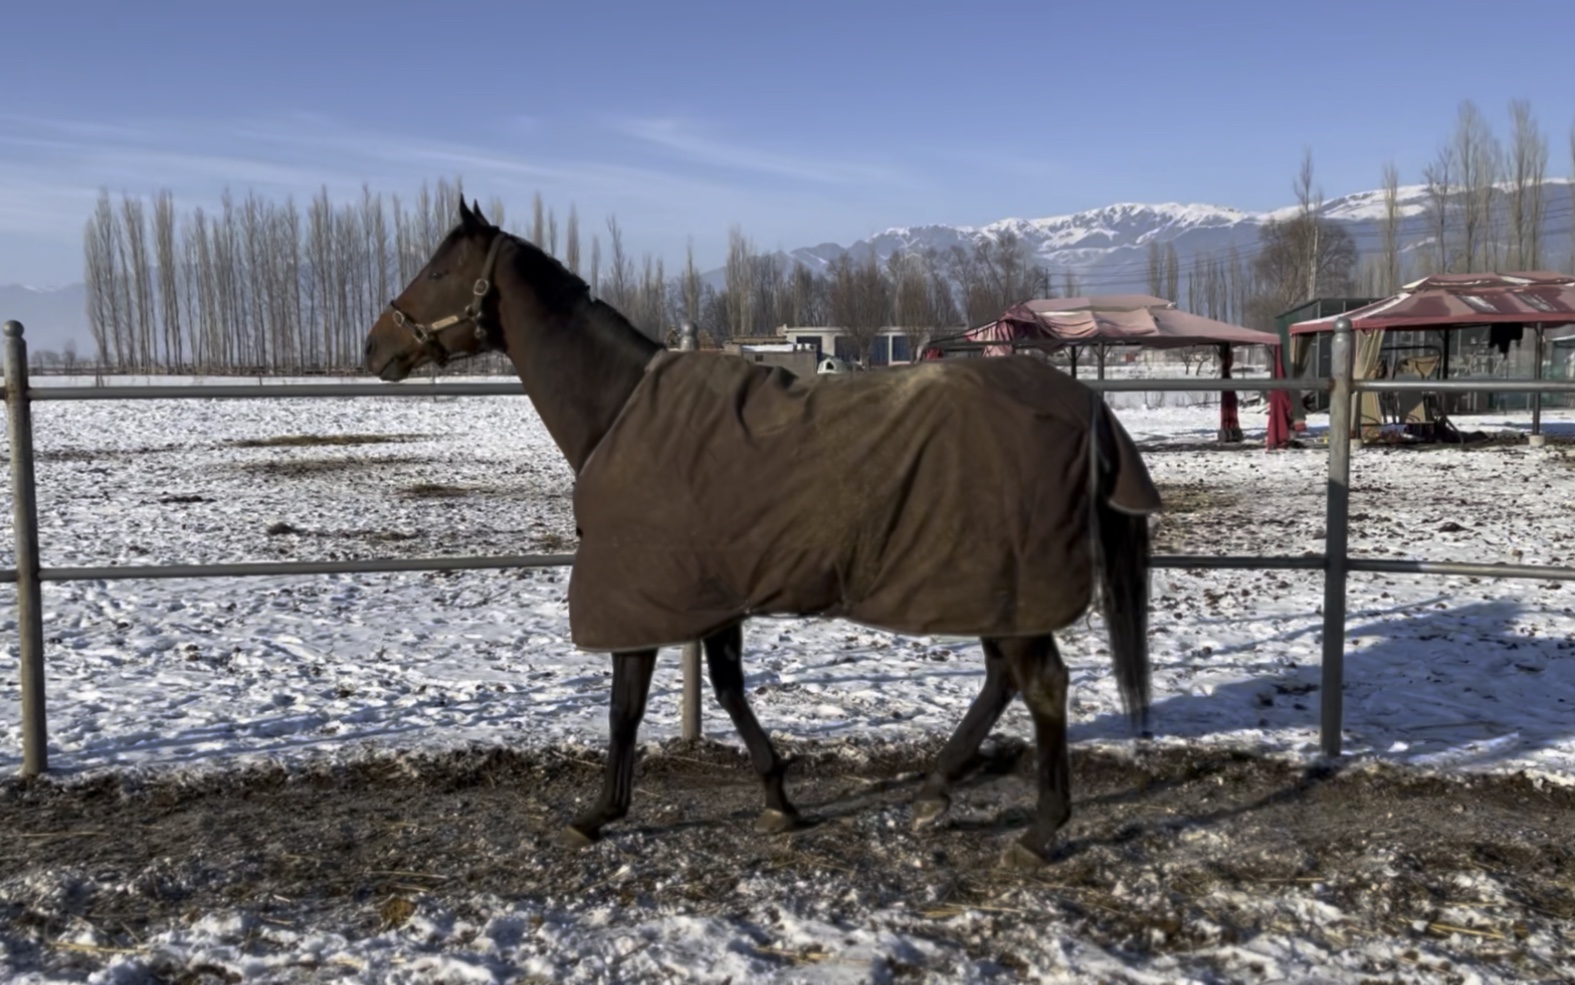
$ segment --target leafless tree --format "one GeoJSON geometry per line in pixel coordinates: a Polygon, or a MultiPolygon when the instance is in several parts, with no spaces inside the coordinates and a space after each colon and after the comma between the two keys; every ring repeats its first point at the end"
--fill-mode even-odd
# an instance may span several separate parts
{"type": "Polygon", "coordinates": [[[629,312],[634,300],[635,276],[632,262],[626,254],[623,246],[622,231],[614,215],[608,215],[607,222],[609,241],[609,263],[608,276],[603,285],[606,302],[622,312],[629,312]]]}
{"type": "MultiPolygon", "coordinates": [[[[703,284],[700,273],[695,264],[693,241],[692,236],[687,243],[684,271],[682,275],[679,294],[682,307],[681,320],[698,326],[701,319],[701,305],[703,284]]],[[[574,221],[574,214],[571,209],[570,217],[571,227],[574,221]]]]}
{"type": "Polygon", "coordinates": [[[1161,296],[1172,301],[1178,300],[1179,294],[1179,259],[1174,240],[1165,242],[1164,268],[1165,290],[1161,296]]]}
{"type": "Polygon", "coordinates": [[[544,202],[539,191],[533,195],[530,241],[539,248],[546,249],[546,232],[544,202]]]}
{"type": "Polygon", "coordinates": [[[855,263],[850,254],[844,253],[830,266],[830,297],[832,320],[849,336],[861,365],[869,366],[874,344],[885,324],[890,305],[889,287],[875,255],[872,251],[866,260],[855,263]]]}
{"type": "Polygon", "coordinates": [[[570,272],[578,276],[580,272],[580,237],[579,222],[576,205],[571,202],[566,222],[565,237],[566,238],[564,260],[565,265],[570,272]]]}
{"type": "Polygon", "coordinates": [[[124,267],[130,287],[130,309],[133,316],[134,368],[147,372],[153,367],[155,355],[155,303],[145,215],[141,200],[122,194],[123,242],[126,249],[124,267]]]}
{"type": "Polygon", "coordinates": [[[1472,101],[1466,100],[1460,106],[1452,145],[1458,170],[1461,199],[1461,252],[1465,270],[1469,272],[1494,267],[1494,193],[1502,153],[1485,119],[1472,101]]]}
{"type": "Polygon", "coordinates": [[[1423,175],[1429,225],[1435,248],[1435,273],[1452,273],[1454,252],[1450,236],[1456,204],[1456,178],[1455,153],[1451,146],[1446,145],[1439,150],[1437,157],[1424,168],[1423,175]]]}
{"type": "Polygon", "coordinates": [[[176,221],[173,196],[168,190],[161,190],[154,199],[154,249],[158,280],[158,290],[164,351],[163,366],[172,369],[178,367],[183,361],[181,341],[181,314],[179,300],[179,269],[176,251],[176,221]]]}
{"type": "Polygon", "coordinates": [[[1156,297],[1161,296],[1164,290],[1164,261],[1162,247],[1157,239],[1150,239],[1147,246],[1148,278],[1148,286],[1149,294],[1156,297]]]}
{"type": "Polygon", "coordinates": [[[1515,270],[1537,270],[1541,263],[1541,234],[1545,211],[1543,190],[1549,153],[1547,142],[1531,112],[1529,101],[1517,99],[1510,102],[1513,133],[1508,165],[1510,188],[1510,214],[1509,218],[1511,247],[1508,262],[1515,270]]]}
{"type": "Polygon", "coordinates": [[[1382,228],[1382,248],[1381,259],[1377,267],[1376,292],[1383,297],[1397,293],[1401,285],[1400,244],[1399,236],[1401,218],[1398,193],[1399,183],[1398,170],[1392,161],[1385,163],[1383,170],[1383,191],[1384,213],[1382,228]]]}
{"type": "Polygon", "coordinates": [[[1260,228],[1260,248],[1252,263],[1254,292],[1250,306],[1243,306],[1257,328],[1271,328],[1275,316],[1301,302],[1329,293],[1345,294],[1350,292],[1358,258],[1354,242],[1346,230],[1312,214],[1267,222],[1260,228]],[[1309,254],[1313,257],[1311,276],[1307,270],[1309,254]],[[1308,294],[1310,280],[1314,294],[1308,294]]]}
{"type": "Polygon", "coordinates": [[[1004,230],[994,239],[983,239],[971,250],[958,246],[952,247],[948,255],[948,267],[960,291],[963,313],[969,326],[990,322],[1012,305],[1049,293],[1049,271],[1033,264],[1026,242],[1010,230],[1004,230]]]}
{"type": "Polygon", "coordinates": [[[728,248],[724,270],[724,298],[727,312],[726,325],[730,337],[748,335],[752,322],[752,307],[753,295],[750,289],[754,254],[753,247],[739,226],[735,225],[729,231],[728,248]]]}

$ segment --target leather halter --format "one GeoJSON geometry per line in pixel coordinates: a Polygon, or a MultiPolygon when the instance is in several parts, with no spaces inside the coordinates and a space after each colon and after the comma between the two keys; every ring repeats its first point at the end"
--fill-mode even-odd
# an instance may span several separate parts
{"type": "Polygon", "coordinates": [[[387,303],[395,324],[409,330],[422,348],[427,351],[438,365],[445,365],[454,354],[440,343],[439,334],[448,328],[469,322],[474,324],[475,337],[480,341],[487,341],[487,331],[480,319],[482,306],[493,285],[491,280],[498,254],[507,234],[499,230],[494,238],[485,258],[480,278],[474,283],[472,299],[459,314],[451,315],[428,324],[418,322],[399,309],[393,299],[387,303]]]}

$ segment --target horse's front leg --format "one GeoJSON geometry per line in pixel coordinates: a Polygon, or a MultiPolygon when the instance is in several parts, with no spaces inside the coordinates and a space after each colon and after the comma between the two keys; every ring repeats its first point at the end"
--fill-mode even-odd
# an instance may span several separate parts
{"type": "Polygon", "coordinates": [[[585,847],[598,840],[603,827],[626,816],[631,801],[636,738],[645,710],[655,664],[656,650],[614,654],[612,690],[609,709],[610,743],[602,793],[596,806],[573,821],[562,833],[562,842],[569,847],[585,847]]]}
{"type": "Polygon", "coordinates": [[[765,806],[755,825],[757,831],[772,833],[792,830],[800,826],[801,820],[798,811],[787,798],[784,787],[785,765],[747,701],[742,663],[742,632],[740,623],[707,637],[703,642],[709,672],[717,700],[727,712],[748,750],[753,765],[762,780],[765,806]]]}

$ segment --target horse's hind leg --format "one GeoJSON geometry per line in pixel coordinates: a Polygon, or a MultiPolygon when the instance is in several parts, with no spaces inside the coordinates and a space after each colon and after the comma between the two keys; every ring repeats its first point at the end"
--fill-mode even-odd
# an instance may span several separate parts
{"type": "Polygon", "coordinates": [[[779,832],[792,830],[800,825],[799,813],[786,796],[784,787],[785,765],[749,705],[745,692],[742,665],[742,629],[739,623],[705,638],[703,642],[709,673],[717,700],[727,712],[746,746],[763,786],[765,806],[755,825],[757,832],[779,832]]]}
{"type": "Polygon", "coordinates": [[[915,798],[913,809],[913,826],[918,829],[937,824],[950,808],[950,789],[967,771],[975,755],[1013,697],[1015,690],[1005,657],[997,642],[985,639],[986,676],[984,684],[959,725],[938,754],[935,764],[915,798]]]}
{"type": "Polygon", "coordinates": [[[1070,767],[1066,736],[1069,675],[1052,637],[1046,635],[998,641],[1014,681],[1024,698],[1033,720],[1036,734],[1038,799],[1035,819],[1027,831],[1007,852],[1006,861],[1014,865],[1036,866],[1047,862],[1058,831],[1071,816],[1070,767]]]}
{"type": "Polygon", "coordinates": [[[631,801],[635,754],[635,741],[645,710],[656,658],[656,650],[613,655],[612,689],[609,710],[610,742],[603,789],[597,804],[570,824],[563,832],[562,842],[571,847],[583,847],[598,840],[602,827],[626,816],[631,801]]]}

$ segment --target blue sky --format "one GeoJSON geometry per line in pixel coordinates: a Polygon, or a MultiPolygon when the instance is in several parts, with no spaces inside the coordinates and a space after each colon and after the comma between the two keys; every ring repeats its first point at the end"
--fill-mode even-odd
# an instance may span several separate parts
{"type": "Polygon", "coordinates": [[[576,202],[587,237],[615,213],[630,248],[680,262],[690,236],[702,266],[719,265],[732,222],[765,248],[848,241],[892,226],[1057,215],[1122,201],[1211,203],[1258,210],[1287,205],[1304,146],[1313,148],[1317,180],[1329,197],[1378,186],[1385,159],[1410,183],[1451,132],[1460,100],[1474,99],[1504,136],[1507,101],[1527,97],[1551,145],[1550,174],[1568,175],[1575,89],[1549,27],[1568,23],[1569,0],[1478,5],[1449,0],[1291,3],[1254,0],[1143,2],[710,2],[396,3],[51,2],[5,4],[0,32],[8,40],[0,105],[0,283],[61,283],[81,279],[81,230],[100,186],[141,195],[169,187],[182,209],[214,203],[223,187],[303,200],[324,184],[334,196],[358,195],[361,184],[408,196],[425,179],[459,175],[482,202],[496,194],[521,218],[537,189],[561,216],[576,202]]]}

